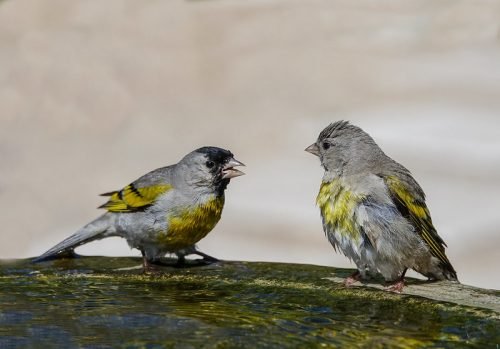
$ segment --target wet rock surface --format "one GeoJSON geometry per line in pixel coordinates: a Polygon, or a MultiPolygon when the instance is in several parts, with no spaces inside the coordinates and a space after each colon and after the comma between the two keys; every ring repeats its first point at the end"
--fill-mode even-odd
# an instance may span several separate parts
{"type": "Polygon", "coordinates": [[[143,347],[206,348],[259,347],[392,347],[401,348],[426,347],[490,347],[500,343],[498,306],[500,292],[482,290],[450,283],[424,283],[409,278],[405,292],[419,295],[398,295],[375,289],[377,282],[361,287],[345,288],[340,281],[353,271],[311,265],[223,261],[202,267],[194,263],[182,268],[173,265],[158,267],[156,272],[144,275],[138,258],[83,257],[32,264],[27,260],[4,261],[0,266],[0,348],[31,347],[143,347]]]}

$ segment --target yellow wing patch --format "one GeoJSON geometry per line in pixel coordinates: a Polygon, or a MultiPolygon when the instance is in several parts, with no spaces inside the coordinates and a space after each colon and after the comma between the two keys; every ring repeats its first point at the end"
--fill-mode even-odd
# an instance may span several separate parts
{"type": "Polygon", "coordinates": [[[390,176],[386,178],[386,182],[391,192],[395,193],[399,200],[409,209],[410,213],[421,219],[425,220],[430,219],[430,215],[428,210],[424,202],[420,202],[416,200],[402,183],[396,178],[398,177],[390,176]]]}
{"type": "Polygon", "coordinates": [[[438,235],[432,223],[429,211],[424,202],[415,198],[409,191],[404,183],[394,176],[385,177],[385,181],[398,209],[405,217],[409,219],[415,228],[417,233],[421,236],[430,249],[432,255],[436,257],[442,262],[447,265],[451,265],[444,252],[445,243],[438,235]]]}
{"type": "Polygon", "coordinates": [[[154,202],[159,196],[172,188],[172,186],[167,184],[165,185],[155,185],[147,187],[137,188],[132,184],[130,184],[122,190],[101,194],[103,196],[110,196],[109,201],[98,208],[104,208],[111,212],[131,212],[143,209],[154,203],[154,202]]]}

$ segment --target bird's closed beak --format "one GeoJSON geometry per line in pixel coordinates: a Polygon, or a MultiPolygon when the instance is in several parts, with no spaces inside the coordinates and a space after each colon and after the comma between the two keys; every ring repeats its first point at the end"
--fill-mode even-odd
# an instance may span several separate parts
{"type": "Polygon", "coordinates": [[[234,168],[234,167],[239,166],[245,166],[243,163],[233,158],[231,158],[224,166],[222,170],[222,178],[225,179],[229,179],[240,176],[244,175],[245,173],[239,170],[235,169],[234,168]]]}
{"type": "Polygon", "coordinates": [[[315,142],[305,149],[305,151],[317,156],[320,156],[320,153],[319,148],[315,142]]]}

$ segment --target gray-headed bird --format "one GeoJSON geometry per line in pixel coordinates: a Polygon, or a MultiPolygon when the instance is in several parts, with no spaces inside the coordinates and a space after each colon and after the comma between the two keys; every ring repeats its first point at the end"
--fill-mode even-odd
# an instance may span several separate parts
{"type": "Polygon", "coordinates": [[[225,199],[224,192],[231,178],[245,174],[234,167],[245,165],[235,159],[230,151],[215,147],[202,147],[188,154],[176,164],[151,171],[120,190],[102,194],[109,197],[108,201],[101,207],[108,211],[34,260],[36,262],[46,260],[61,254],[70,253],[77,247],[92,241],[114,236],[125,237],[130,247],[140,250],[143,256],[144,269],[147,269],[161,257],[168,253],[176,253],[180,262],[184,262],[184,255],[197,254],[210,261],[217,260],[195,249],[195,244],[207,235],[215,226],[221,217],[225,199]]]}
{"type": "Polygon", "coordinates": [[[430,214],[425,202],[425,194],[419,185],[406,168],[386,155],[370,136],[360,128],[342,120],[329,125],[320,133],[317,141],[305,150],[318,156],[325,171],[317,199],[320,210],[325,233],[335,250],[339,249],[356,264],[358,270],[344,282],[349,285],[371,274],[380,273],[390,285],[387,289],[396,292],[401,292],[404,286],[404,277],[407,269],[412,269],[429,278],[440,280],[445,279],[457,281],[457,275],[445,253],[445,244],[434,228],[430,214]]]}

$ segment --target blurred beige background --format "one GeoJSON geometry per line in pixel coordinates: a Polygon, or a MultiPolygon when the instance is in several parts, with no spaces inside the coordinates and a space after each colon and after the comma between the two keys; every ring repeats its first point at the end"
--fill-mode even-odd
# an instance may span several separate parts
{"type": "MultiPolygon", "coordinates": [[[[202,145],[216,145],[228,148],[247,164],[246,175],[231,182],[221,223],[199,246],[205,252],[224,259],[279,261],[353,267],[343,255],[335,254],[323,234],[315,198],[322,174],[318,160],[303,151],[329,122],[347,118],[367,130],[387,153],[409,168],[426,191],[436,227],[449,246],[448,254],[463,283],[500,289],[499,264],[500,184],[500,2],[479,0],[455,1],[413,0],[404,1],[278,0],[163,1],[109,0],[20,0],[0,2],[0,192],[1,228],[0,258],[14,258],[38,255],[101,213],[94,208],[104,202],[97,194],[122,187],[152,169],[176,162],[186,153],[202,145]]],[[[125,241],[115,238],[93,243],[78,249],[82,254],[139,255],[139,251],[129,249],[125,241]]]]}

